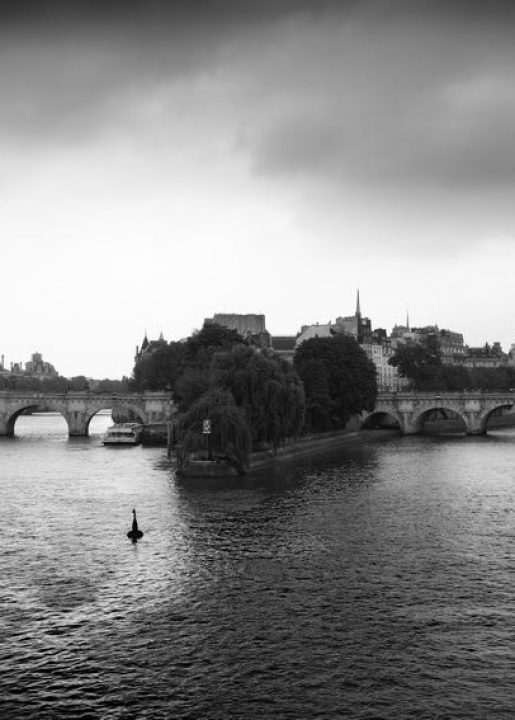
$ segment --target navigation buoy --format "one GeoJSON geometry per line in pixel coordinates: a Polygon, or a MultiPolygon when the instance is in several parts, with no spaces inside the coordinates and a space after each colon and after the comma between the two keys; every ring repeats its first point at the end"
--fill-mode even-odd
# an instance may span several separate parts
{"type": "Polygon", "coordinates": [[[127,537],[132,540],[133,544],[137,542],[137,540],[143,537],[143,532],[138,529],[136,514],[136,510],[135,509],[131,510],[133,515],[132,528],[127,534],[127,537]]]}

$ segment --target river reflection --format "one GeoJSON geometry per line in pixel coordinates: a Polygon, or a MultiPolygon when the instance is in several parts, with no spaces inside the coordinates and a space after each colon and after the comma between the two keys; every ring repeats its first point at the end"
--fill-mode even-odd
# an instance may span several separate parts
{"type": "Polygon", "coordinates": [[[19,418],[14,439],[0,439],[0,498],[2,505],[1,668],[3,681],[0,708],[6,718],[510,718],[515,701],[511,674],[515,652],[512,625],[515,435],[507,430],[484,438],[406,438],[372,433],[321,459],[287,464],[242,480],[178,480],[162,448],[104,449],[99,438],[110,418],[97,420],[90,438],[68,441],[62,419],[54,415],[19,418]],[[125,538],[135,506],[144,538],[135,545],[125,538]]]}

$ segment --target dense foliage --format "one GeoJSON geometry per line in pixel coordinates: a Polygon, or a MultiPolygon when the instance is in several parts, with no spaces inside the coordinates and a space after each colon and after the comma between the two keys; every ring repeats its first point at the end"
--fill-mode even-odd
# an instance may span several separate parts
{"type": "Polygon", "coordinates": [[[475,368],[466,368],[462,366],[442,365],[440,366],[427,366],[413,381],[413,389],[430,392],[434,391],[447,392],[471,391],[475,390],[501,392],[508,392],[515,388],[515,368],[511,367],[485,368],[481,367],[475,368]]]}
{"type": "Polygon", "coordinates": [[[206,440],[202,435],[202,420],[210,418],[213,430],[211,440],[215,450],[243,466],[242,452],[250,452],[250,441],[255,447],[263,443],[276,447],[288,437],[297,435],[302,431],[304,416],[304,395],[301,382],[292,367],[273,353],[261,351],[250,345],[235,331],[213,323],[206,323],[203,328],[181,343],[164,343],[141,356],[134,369],[134,387],[139,390],[172,390],[179,410],[178,434],[181,439],[181,457],[187,452],[203,449],[206,440]]]}
{"type": "Polygon", "coordinates": [[[287,439],[301,434],[303,430],[318,431],[343,428],[353,415],[374,407],[377,391],[375,367],[355,340],[343,335],[305,341],[297,352],[293,366],[270,350],[260,350],[249,344],[236,332],[208,322],[202,329],[183,342],[158,345],[142,355],[135,367],[133,383],[138,390],[171,390],[179,409],[178,436],[180,441],[179,456],[182,463],[189,453],[207,451],[207,441],[202,432],[202,422],[210,418],[212,430],[210,438],[212,452],[219,457],[223,455],[243,469],[251,447],[277,447],[287,439]]]}
{"type": "Polygon", "coordinates": [[[208,457],[208,441],[210,444],[209,453],[215,459],[221,457],[228,460],[242,473],[247,467],[249,454],[251,449],[251,436],[248,424],[243,409],[237,407],[232,395],[229,391],[215,388],[206,392],[192,404],[188,411],[181,417],[177,430],[181,440],[178,450],[178,457],[179,467],[186,463],[188,456],[192,453],[202,454],[208,457]],[[212,432],[208,435],[202,434],[201,430],[204,419],[210,419],[212,432]]]}
{"type": "Polygon", "coordinates": [[[449,391],[478,390],[506,392],[515,387],[515,367],[500,367],[494,368],[476,367],[469,368],[457,365],[444,365],[439,350],[435,345],[435,339],[430,336],[424,343],[411,343],[399,346],[394,356],[388,362],[397,367],[400,375],[411,380],[413,389],[424,391],[449,391]]]}
{"type": "Polygon", "coordinates": [[[294,366],[304,385],[306,400],[306,426],[311,431],[324,431],[343,428],[354,414],[373,409],[377,395],[377,386],[375,366],[354,338],[341,334],[336,334],[331,337],[309,339],[301,344],[295,355],[294,366]]]}
{"type": "Polygon", "coordinates": [[[209,388],[209,366],[214,353],[245,342],[237,332],[214,323],[205,323],[201,330],[195,332],[184,342],[162,342],[150,352],[144,353],[135,364],[133,372],[132,388],[137,391],[158,391],[173,390],[177,401],[182,410],[186,408],[209,388]]]}
{"type": "Polygon", "coordinates": [[[242,454],[262,445],[276,447],[287,438],[299,434],[303,426],[304,412],[304,394],[299,378],[291,366],[271,352],[262,352],[251,346],[239,344],[212,354],[208,365],[204,365],[209,355],[203,352],[203,361],[192,367],[186,367],[177,384],[183,411],[179,425],[179,435],[182,439],[180,455],[184,456],[185,448],[189,451],[201,449],[207,441],[202,436],[202,420],[211,419],[213,451],[228,458],[239,467],[245,467],[247,461],[242,454]],[[203,382],[208,386],[205,390],[202,386],[203,382]],[[189,396],[184,392],[187,385],[189,396]]]}
{"type": "Polygon", "coordinates": [[[396,367],[400,376],[412,380],[415,386],[419,387],[422,383],[430,381],[431,378],[438,374],[439,370],[442,366],[442,360],[441,353],[437,338],[433,336],[427,336],[419,343],[408,343],[400,345],[397,349],[393,357],[389,359],[389,364],[396,367]]]}
{"type": "Polygon", "coordinates": [[[116,380],[105,379],[101,380],[89,380],[84,376],[75,376],[71,378],[67,378],[60,376],[39,377],[12,373],[0,375],[0,390],[14,390],[24,392],[59,393],[65,393],[69,391],[90,391],[98,393],[128,393],[128,379],[116,380]]]}
{"type": "Polygon", "coordinates": [[[287,438],[298,435],[303,428],[305,403],[303,390],[299,377],[291,365],[271,352],[260,352],[249,346],[240,345],[234,347],[228,352],[215,354],[212,361],[210,381],[214,387],[222,387],[231,393],[237,405],[244,410],[251,433],[254,445],[261,443],[271,444],[275,448],[287,438]]]}
{"type": "Polygon", "coordinates": [[[176,342],[164,343],[151,352],[145,354],[135,363],[131,388],[137,392],[170,390],[174,388],[178,377],[182,369],[185,353],[185,343],[176,342]]]}

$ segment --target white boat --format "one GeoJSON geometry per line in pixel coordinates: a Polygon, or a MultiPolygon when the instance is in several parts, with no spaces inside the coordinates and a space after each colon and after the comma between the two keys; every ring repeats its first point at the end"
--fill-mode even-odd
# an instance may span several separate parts
{"type": "Polygon", "coordinates": [[[118,423],[108,428],[102,439],[103,445],[136,445],[140,443],[143,430],[143,425],[136,423],[118,423]]]}

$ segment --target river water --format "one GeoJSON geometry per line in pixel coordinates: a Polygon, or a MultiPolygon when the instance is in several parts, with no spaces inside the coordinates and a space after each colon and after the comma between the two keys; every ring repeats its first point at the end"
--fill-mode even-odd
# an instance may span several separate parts
{"type": "Polygon", "coordinates": [[[90,439],[67,439],[64,419],[51,415],[19,418],[15,438],[0,438],[1,563],[0,666],[0,718],[190,718],[194,720],[282,718],[440,718],[514,718],[515,708],[515,433],[506,430],[484,438],[401,437],[371,433],[323,459],[293,463],[241,480],[178,480],[163,448],[103,448],[99,437],[110,418],[95,418],[90,439]],[[145,537],[134,546],[127,538],[133,506],[145,537]]]}

